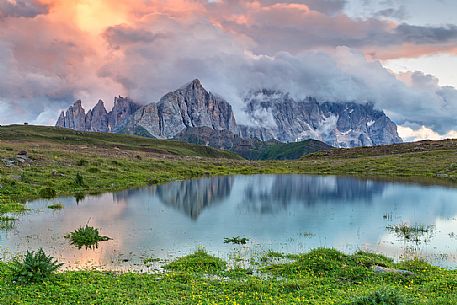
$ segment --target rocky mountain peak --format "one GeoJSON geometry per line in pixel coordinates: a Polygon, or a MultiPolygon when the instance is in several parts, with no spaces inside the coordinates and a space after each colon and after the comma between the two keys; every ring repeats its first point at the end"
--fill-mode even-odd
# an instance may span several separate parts
{"type": "Polygon", "coordinates": [[[93,109],[89,110],[86,114],[81,102],[81,100],[77,100],[72,106],[70,106],[66,112],[62,112],[56,124],[57,127],[69,128],[82,131],[109,132],[113,131],[135,112],[141,107],[135,103],[131,99],[118,96],[120,97],[115,97],[113,111],[107,112],[103,101],[99,100],[93,109]]]}
{"type": "Polygon", "coordinates": [[[253,126],[240,126],[241,137],[253,137],[265,140],[275,139],[284,142],[294,142],[309,139],[316,139],[336,147],[367,146],[398,143],[402,141],[397,132],[396,125],[380,110],[375,109],[373,104],[367,103],[345,102],[341,101],[331,102],[319,102],[314,98],[309,97],[301,100],[296,100],[288,94],[277,91],[264,89],[253,93],[245,99],[246,103],[245,109],[247,116],[252,118],[253,126]]]}
{"type": "Polygon", "coordinates": [[[195,79],[190,82],[186,84],[179,89],[177,90],[192,91],[201,90],[205,90],[199,79],[195,79]]]}
{"type": "Polygon", "coordinates": [[[95,106],[94,109],[102,109],[102,108],[106,110],[103,100],[100,99],[95,106]]]}
{"type": "Polygon", "coordinates": [[[117,129],[132,115],[140,108],[140,106],[127,97],[119,96],[114,98],[114,105],[110,114],[109,127],[111,131],[115,131],[117,129]]]}
{"type": "Polygon", "coordinates": [[[222,98],[214,95],[203,87],[200,80],[196,79],[191,82],[174,91],[168,93],[157,103],[153,103],[145,106],[136,113],[134,118],[127,128],[129,132],[140,129],[157,138],[172,138],[185,129],[195,127],[207,127],[217,130],[229,130],[237,133],[237,127],[233,112],[230,104],[222,98]]]}

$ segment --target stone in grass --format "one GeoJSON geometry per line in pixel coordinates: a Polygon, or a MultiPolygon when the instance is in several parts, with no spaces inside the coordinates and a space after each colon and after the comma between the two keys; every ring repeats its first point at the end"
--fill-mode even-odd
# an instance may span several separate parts
{"type": "Polygon", "coordinates": [[[388,268],[380,266],[373,266],[373,268],[374,272],[379,273],[391,273],[407,275],[414,275],[414,273],[410,271],[406,270],[390,268],[388,268]]]}

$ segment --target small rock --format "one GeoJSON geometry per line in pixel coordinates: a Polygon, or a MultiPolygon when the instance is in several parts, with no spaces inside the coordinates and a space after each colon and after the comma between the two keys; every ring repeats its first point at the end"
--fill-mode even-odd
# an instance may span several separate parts
{"type": "Polygon", "coordinates": [[[410,271],[406,270],[399,269],[389,268],[378,266],[373,266],[373,268],[374,272],[379,273],[394,273],[406,275],[414,275],[414,273],[410,271]]]}
{"type": "Polygon", "coordinates": [[[28,159],[27,157],[19,156],[18,157],[17,155],[16,160],[21,163],[25,163],[28,159]]]}
{"type": "Polygon", "coordinates": [[[54,177],[63,177],[66,176],[62,173],[57,172],[56,170],[52,170],[51,175],[54,177]]]}
{"type": "Polygon", "coordinates": [[[13,167],[16,163],[16,161],[15,160],[7,159],[2,159],[2,163],[3,162],[5,166],[9,167],[13,167]]]}
{"type": "Polygon", "coordinates": [[[443,178],[447,178],[450,176],[448,174],[438,173],[437,172],[436,177],[443,178]]]}

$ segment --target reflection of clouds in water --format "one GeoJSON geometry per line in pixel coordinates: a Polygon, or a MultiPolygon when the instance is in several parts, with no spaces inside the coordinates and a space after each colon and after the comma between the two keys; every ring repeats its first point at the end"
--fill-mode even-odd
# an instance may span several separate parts
{"type": "Polygon", "coordinates": [[[45,251],[57,257],[68,266],[93,266],[103,265],[116,270],[121,270],[133,263],[141,263],[141,256],[150,257],[182,256],[195,250],[197,245],[202,245],[215,255],[224,256],[230,249],[223,242],[224,238],[239,235],[248,237],[254,245],[277,251],[290,252],[300,252],[317,247],[333,247],[345,251],[353,251],[363,248],[399,256],[403,244],[385,230],[386,225],[406,222],[413,224],[436,225],[437,233],[423,252],[434,256],[440,253],[457,253],[457,244],[448,236],[451,231],[457,233],[457,191],[453,189],[362,180],[352,178],[293,175],[255,175],[251,176],[217,177],[190,180],[97,196],[88,196],[77,205],[74,198],[64,198],[34,201],[28,206],[39,211],[21,216],[14,231],[8,233],[0,232],[0,248],[19,253],[44,247],[45,251]],[[95,251],[74,248],[62,237],[67,233],[87,223],[90,217],[90,224],[101,229],[101,233],[112,237],[113,241],[101,242],[95,251]],[[62,202],[66,207],[58,212],[47,209],[47,204],[62,202]],[[312,232],[312,237],[304,239],[299,233],[312,232]],[[391,220],[383,219],[386,213],[393,215],[391,220]],[[121,258],[129,259],[128,263],[118,263],[121,258]]]}
{"type": "Polygon", "coordinates": [[[127,196],[122,200],[115,200],[116,204],[113,204],[113,200],[119,194],[102,194],[104,195],[88,196],[77,203],[75,198],[61,198],[57,200],[65,206],[63,210],[51,211],[47,209],[48,202],[42,201],[31,208],[38,209],[30,218],[21,217],[17,224],[16,233],[30,238],[18,238],[19,243],[13,246],[23,252],[30,250],[35,250],[43,246],[43,240],[47,241],[51,240],[53,245],[47,252],[62,261],[66,261],[66,267],[83,266],[100,266],[113,259],[112,255],[124,247],[124,241],[128,232],[128,223],[120,221],[125,213],[128,201],[127,196]],[[99,248],[93,250],[79,249],[71,245],[64,235],[87,224],[100,229],[101,234],[111,236],[113,240],[99,243],[99,248]],[[113,222],[117,225],[112,226],[113,222]]]}
{"type": "Polygon", "coordinates": [[[157,194],[158,196],[164,204],[175,208],[183,212],[194,220],[196,220],[205,208],[221,202],[230,195],[235,177],[231,176],[224,176],[220,177],[214,177],[184,181],[175,182],[163,185],[157,186],[157,194]]]}
{"type": "Polygon", "coordinates": [[[335,203],[350,200],[359,200],[363,199],[365,204],[369,204],[374,196],[381,196],[386,185],[386,182],[376,182],[343,177],[330,177],[291,175],[261,176],[260,175],[251,180],[245,187],[243,200],[240,204],[240,208],[259,213],[274,213],[279,210],[285,209],[292,204],[296,204],[311,205],[331,201],[335,203]]]}

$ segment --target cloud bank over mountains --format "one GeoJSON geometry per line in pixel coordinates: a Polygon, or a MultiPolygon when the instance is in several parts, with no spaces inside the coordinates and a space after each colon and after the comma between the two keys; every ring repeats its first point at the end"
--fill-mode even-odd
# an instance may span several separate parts
{"type": "Polygon", "coordinates": [[[167,0],[163,1],[145,0],[130,1],[124,0],[0,0],[0,110],[0,124],[26,122],[52,124],[60,111],[77,99],[82,99],[86,107],[93,106],[100,97],[109,105],[115,95],[126,95],[143,104],[156,101],[164,94],[195,78],[199,78],[208,89],[225,97],[239,114],[244,106],[243,97],[248,91],[265,88],[289,91],[296,98],[312,96],[322,100],[371,102],[384,111],[398,124],[403,125],[403,133],[414,138],[423,127],[438,135],[452,134],[457,128],[457,89],[440,86],[437,78],[417,71],[396,74],[381,66],[384,59],[410,58],[438,53],[457,54],[457,25],[420,26],[385,18],[388,12],[363,19],[351,17],[345,12],[345,1],[324,0],[284,1],[263,0],[241,1],[167,0]]]}

